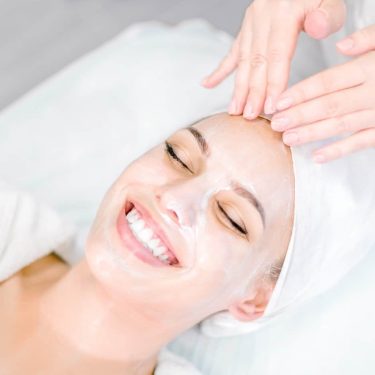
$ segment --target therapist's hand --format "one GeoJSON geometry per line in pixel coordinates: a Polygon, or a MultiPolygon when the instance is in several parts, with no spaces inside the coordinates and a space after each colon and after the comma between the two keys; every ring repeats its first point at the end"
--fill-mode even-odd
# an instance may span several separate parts
{"type": "Polygon", "coordinates": [[[283,137],[284,142],[289,145],[297,145],[344,134],[344,138],[329,145],[315,151],[313,157],[316,162],[324,162],[336,159],[355,151],[375,146],[375,24],[357,32],[336,44],[340,52],[349,56],[359,56],[349,62],[324,71],[301,82],[290,88],[282,94],[276,106],[281,111],[272,117],[272,129],[284,132],[283,137]]]}
{"type": "Polygon", "coordinates": [[[294,53],[299,33],[303,30],[311,36],[318,39],[324,38],[336,31],[343,25],[346,14],[344,0],[254,0],[251,5],[247,8],[241,29],[230,51],[215,71],[203,80],[202,84],[207,88],[214,88],[237,68],[233,97],[228,112],[234,115],[244,114],[244,117],[251,119],[257,117],[262,110],[269,114],[274,113],[275,109],[275,103],[281,93],[285,90],[288,80],[291,60],[294,53]]]}

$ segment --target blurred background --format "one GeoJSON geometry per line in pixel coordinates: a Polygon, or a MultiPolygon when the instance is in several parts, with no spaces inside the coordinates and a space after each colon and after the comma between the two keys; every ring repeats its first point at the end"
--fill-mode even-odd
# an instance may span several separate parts
{"type": "Polygon", "coordinates": [[[116,35],[129,25],[136,22],[152,20],[157,20],[173,24],[185,19],[194,18],[204,18],[219,28],[235,35],[239,28],[245,9],[251,1],[247,0],[236,0],[232,1],[224,0],[0,0],[0,111],[35,86],[71,62],[102,44],[116,35]]]}

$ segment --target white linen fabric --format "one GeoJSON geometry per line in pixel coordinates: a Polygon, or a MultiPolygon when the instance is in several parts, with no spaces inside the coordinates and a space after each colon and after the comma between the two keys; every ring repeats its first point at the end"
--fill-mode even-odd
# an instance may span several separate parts
{"type": "Polygon", "coordinates": [[[45,205],[38,202],[28,193],[19,191],[0,181],[0,282],[6,279],[19,270],[36,260],[48,254],[53,250],[63,253],[68,252],[70,247],[74,245],[74,228],[60,218],[58,214],[45,205]]]}

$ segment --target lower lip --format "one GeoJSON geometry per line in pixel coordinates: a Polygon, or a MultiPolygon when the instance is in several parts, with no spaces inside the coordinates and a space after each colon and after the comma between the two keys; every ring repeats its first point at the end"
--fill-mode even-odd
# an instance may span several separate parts
{"type": "Polygon", "coordinates": [[[129,226],[128,222],[126,218],[125,210],[122,210],[119,216],[117,224],[117,228],[121,239],[125,245],[125,247],[139,259],[145,263],[157,267],[167,267],[170,266],[166,264],[152,255],[149,250],[145,248],[143,244],[137,239],[131,230],[129,226]]]}

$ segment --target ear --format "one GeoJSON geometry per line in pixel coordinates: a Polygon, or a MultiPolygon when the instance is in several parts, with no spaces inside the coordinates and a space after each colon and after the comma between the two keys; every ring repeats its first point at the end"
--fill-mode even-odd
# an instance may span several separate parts
{"type": "Polygon", "coordinates": [[[271,297],[274,286],[274,284],[269,283],[265,283],[262,285],[257,287],[255,291],[251,292],[243,299],[233,304],[229,307],[229,311],[237,320],[246,322],[247,321],[251,321],[259,318],[263,315],[266,308],[271,297]]]}

